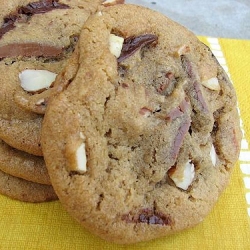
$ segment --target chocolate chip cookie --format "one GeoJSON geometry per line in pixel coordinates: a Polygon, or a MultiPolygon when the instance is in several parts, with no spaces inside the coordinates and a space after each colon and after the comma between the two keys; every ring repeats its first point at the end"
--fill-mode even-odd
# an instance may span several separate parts
{"type": "Polygon", "coordinates": [[[202,221],[211,210],[228,183],[234,165],[238,158],[240,147],[241,135],[235,90],[227,76],[209,49],[185,28],[159,13],[142,7],[131,5],[120,5],[105,9],[90,17],[84,25],[73,57],[74,61],[61,72],[55,83],[58,87],[62,85],[64,90],[49,101],[43,124],[41,141],[45,160],[52,183],[59,198],[69,213],[86,228],[106,240],[126,244],[149,240],[175,233],[194,226],[202,221]]]}
{"type": "Polygon", "coordinates": [[[1,87],[0,98],[1,102],[0,109],[0,138],[12,146],[16,148],[38,156],[42,155],[40,143],[40,133],[42,117],[46,104],[46,99],[50,92],[49,88],[57,75],[61,70],[74,49],[81,27],[89,15],[96,12],[99,8],[115,4],[120,1],[114,1],[94,0],[96,1],[84,0],[80,1],[74,0],[70,1],[66,0],[9,0],[0,5],[0,75],[1,87]]]}
{"type": "Polygon", "coordinates": [[[59,199],[57,197],[57,196],[54,191],[53,187],[50,185],[45,185],[28,181],[20,178],[15,177],[11,175],[5,173],[0,170],[0,194],[7,196],[13,199],[26,202],[30,202],[34,203],[50,201],[59,199]]]}
{"type": "Polygon", "coordinates": [[[45,163],[42,157],[35,156],[13,148],[9,146],[0,139],[0,170],[10,175],[24,179],[33,182],[50,185],[51,184],[50,180],[45,163]]]}

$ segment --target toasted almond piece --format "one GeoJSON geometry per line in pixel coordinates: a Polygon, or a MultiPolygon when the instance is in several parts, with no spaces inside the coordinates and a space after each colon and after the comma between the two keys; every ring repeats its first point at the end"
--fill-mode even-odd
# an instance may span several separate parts
{"type": "Polygon", "coordinates": [[[177,168],[173,171],[171,171],[169,175],[170,177],[174,182],[176,186],[184,190],[187,190],[193,180],[195,175],[194,165],[190,160],[185,164],[184,168],[177,168]]]}
{"type": "Polygon", "coordinates": [[[65,153],[67,160],[67,171],[72,172],[76,172],[80,174],[84,174],[87,170],[87,159],[85,145],[86,138],[82,132],[78,133],[80,134],[75,134],[70,137],[67,142],[65,146],[65,153]]]}
{"type": "Polygon", "coordinates": [[[85,135],[81,132],[80,133],[80,138],[84,140],[86,140],[86,139],[85,135]]]}
{"type": "Polygon", "coordinates": [[[54,81],[57,75],[57,74],[54,73],[46,70],[40,70],[28,69],[23,71],[19,74],[19,78],[21,83],[21,87],[26,91],[30,92],[34,92],[49,88],[54,81]]]}
{"type": "Polygon", "coordinates": [[[216,161],[217,157],[215,149],[213,144],[212,144],[210,152],[210,156],[213,166],[216,166],[216,161]]]}
{"type": "Polygon", "coordinates": [[[150,108],[144,107],[140,109],[139,114],[140,114],[145,117],[149,117],[152,113],[152,110],[148,109],[150,108]]]}
{"type": "Polygon", "coordinates": [[[85,173],[87,170],[87,160],[85,147],[85,143],[82,143],[78,148],[76,152],[76,167],[75,171],[79,172],[80,173],[85,173]]]}
{"type": "Polygon", "coordinates": [[[44,98],[39,100],[35,103],[36,106],[40,106],[45,104],[45,99],[44,98]]]}
{"type": "Polygon", "coordinates": [[[120,56],[122,49],[124,41],[124,38],[122,37],[117,36],[113,34],[110,34],[109,39],[109,46],[110,52],[118,58],[120,56]]]}
{"type": "Polygon", "coordinates": [[[80,174],[84,174],[87,170],[87,160],[85,147],[85,143],[83,141],[81,144],[75,143],[78,144],[78,147],[73,147],[72,145],[68,145],[65,152],[67,156],[68,160],[67,169],[69,172],[76,172],[80,174]]]}
{"type": "Polygon", "coordinates": [[[124,3],[124,0],[107,0],[103,2],[102,5],[106,7],[118,4],[120,4],[124,3]]]}
{"type": "Polygon", "coordinates": [[[184,55],[190,52],[190,47],[189,46],[184,44],[184,46],[183,44],[180,48],[179,46],[177,53],[179,56],[184,55]]]}
{"type": "Polygon", "coordinates": [[[207,80],[205,80],[201,82],[203,86],[204,86],[212,90],[220,90],[220,87],[217,77],[213,77],[207,80]]]}
{"type": "Polygon", "coordinates": [[[103,16],[103,13],[100,11],[95,14],[98,16],[103,16]]]}

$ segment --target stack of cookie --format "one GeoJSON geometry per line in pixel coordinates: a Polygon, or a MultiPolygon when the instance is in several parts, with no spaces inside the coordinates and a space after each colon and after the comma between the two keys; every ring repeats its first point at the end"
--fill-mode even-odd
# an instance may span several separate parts
{"type": "Polygon", "coordinates": [[[111,5],[110,1],[98,0],[93,1],[87,0],[80,1],[76,0],[69,1],[65,0],[14,0],[5,2],[0,7],[1,18],[0,37],[0,80],[1,84],[0,101],[0,193],[22,201],[39,202],[58,199],[52,187],[42,155],[40,139],[41,126],[47,98],[50,94],[50,90],[43,84],[45,79],[46,84],[50,84],[65,65],[74,50],[82,26],[88,17],[99,9],[111,5]],[[27,85],[22,83],[26,78],[31,79],[27,85]]]}
{"type": "MultiPolygon", "coordinates": [[[[36,7],[35,3],[16,9],[20,16],[13,14],[8,18],[4,14],[3,34],[0,44],[1,48],[13,48],[13,52],[3,54],[0,66],[2,80],[1,103],[1,121],[0,138],[11,146],[2,145],[5,162],[14,156],[19,168],[10,167],[2,169],[14,176],[21,170],[22,174],[17,178],[24,178],[24,162],[30,167],[41,162],[39,176],[43,175],[43,185],[49,184],[49,177],[56,194],[67,211],[87,229],[106,240],[126,244],[148,240],[171,234],[193,226],[201,222],[211,210],[228,183],[234,165],[239,155],[241,136],[235,91],[227,76],[207,46],[203,44],[190,32],[183,27],[157,12],[135,5],[121,5],[109,6],[117,1],[105,1],[106,8],[97,8],[101,1],[90,1],[83,9],[72,1],[67,5],[68,1],[41,1],[37,6],[47,13],[41,15],[33,12],[36,7]],[[33,32],[26,37],[27,25],[34,27],[33,32]],[[57,10],[48,10],[47,3],[51,3],[57,10]],[[43,163],[42,154],[46,163],[46,169],[43,163]]],[[[38,182],[38,178],[28,180],[38,182]]]]}

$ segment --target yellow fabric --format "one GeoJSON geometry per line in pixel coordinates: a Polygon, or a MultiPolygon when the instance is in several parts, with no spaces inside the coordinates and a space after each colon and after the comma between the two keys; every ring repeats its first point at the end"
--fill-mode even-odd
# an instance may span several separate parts
{"type": "MultiPolygon", "coordinates": [[[[204,222],[194,228],[187,230],[175,235],[149,242],[126,246],[122,246],[106,242],[93,235],[82,228],[68,215],[62,207],[59,201],[39,204],[32,204],[15,201],[0,195],[0,249],[51,249],[55,250],[60,249],[103,249],[109,250],[124,249],[139,250],[152,249],[156,250],[165,249],[228,249],[250,249],[250,218],[246,209],[250,207],[247,203],[246,194],[250,192],[245,186],[243,180],[244,177],[250,177],[242,173],[240,167],[240,159],[232,175],[231,182],[212,211],[204,221],[204,222]]],[[[249,113],[250,105],[250,41],[235,40],[227,39],[219,39],[219,44],[225,57],[229,71],[237,92],[242,119],[245,132],[245,138],[250,144],[250,117],[249,113]]],[[[204,43],[209,44],[205,37],[199,37],[204,43]]],[[[245,152],[250,152],[245,148],[245,152]]]]}

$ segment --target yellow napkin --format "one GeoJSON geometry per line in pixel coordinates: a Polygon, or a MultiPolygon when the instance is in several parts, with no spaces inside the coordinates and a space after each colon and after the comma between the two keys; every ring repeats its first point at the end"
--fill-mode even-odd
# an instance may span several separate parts
{"type": "Polygon", "coordinates": [[[76,223],[65,211],[62,207],[59,201],[39,204],[32,204],[15,201],[0,195],[0,249],[51,249],[55,250],[60,249],[102,249],[106,250],[127,249],[135,250],[144,249],[152,249],[156,250],[165,249],[228,249],[250,249],[250,151],[248,143],[250,143],[250,116],[249,112],[250,106],[250,41],[198,37],[205,43],[211,47],[223,66],[229,73],[237,92],[239,105],[244,133],[240,158],[233,173],[230,185],[223,194],[218,202],[212,211],[204,221],[204,222],[194,228],[182,232],[178,234],[149,242],[126,246],[122,246],[106,242],[91,234],[76,223]]]}

